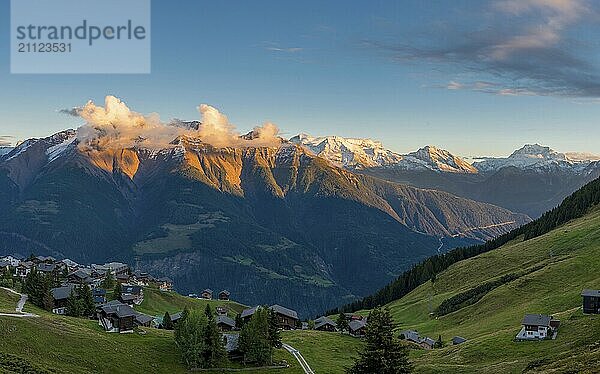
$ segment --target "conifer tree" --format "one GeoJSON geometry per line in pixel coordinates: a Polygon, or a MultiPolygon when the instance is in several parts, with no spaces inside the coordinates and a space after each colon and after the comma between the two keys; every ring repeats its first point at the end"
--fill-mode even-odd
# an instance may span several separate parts
{"type": "Polygon", "coordinates": [[[170,330],[174,329],[173,328],[173,323],[171,319],[170,315],[167,310],[163,318],[163,322],[162,323],[163,329],[170,330]]]}
{"type": "Polygon", "coordinates": [[[363,350],[353,366],[347,369],[347,373],[352,374],[370,374],[374,373],[383,374],[398,374],[409,373],[412,371],[412,367],[408,360],[408,349],[399,342],[393,335],[394,325],[389,310],[386,309],[376,308],[369,315],[365,338],[366,343],[363,350]]]}
{"type": "Polygon", "coordinates": [[[349,329],[349,324],[346,315],[342,312],[340,312],[337,319],[336,323],[338,330],[342,332],[350,330],[349,329]]]}

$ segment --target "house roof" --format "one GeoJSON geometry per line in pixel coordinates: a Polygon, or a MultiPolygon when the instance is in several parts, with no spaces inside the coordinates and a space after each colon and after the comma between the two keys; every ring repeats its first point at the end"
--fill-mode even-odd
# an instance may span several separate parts
{"type": "Polygon", "coordinates": [[[315,327],[313,328],[318,329],[323,326],[328,325],[332,325],[330,326],[336,327],[337,325],[334,321],[329,318],[325,316],[323,316],[314,320],[315,326],[315,327]]]}
{"type": "Polygon", "coordinates": [[[139,324],[145,324],[153,320],[154,318],[154,317],[138,312],[136,312],[135,319],[139,324]]]}
{"type": "Polygon", "coordinates": [[[230,296],[230,292],[227,290],[223,290],[219,292],[219,295],[224,294],[228,296],[230,296]]]}
{"type": "Polygon", "coordinates": [[[102,295],[94,295],[93,297],[95,305],[96,304],[100,304],[104,303],[105,299],[106,298],[102,295]]]}
{"type": "Polygon", "coordinates": [[[102,295],[106,295],[107,291],[105,289],[101,288],[95,288],[92,290],[92,294],[95,296],[102,295]]]}
{"type": "Polygon", "coordinates": [[[220,315],[216,317],[216,323],[219,324],[224,324],[229,326],[233,328],[234,326],[235,328],[235,321],[231,318],[227,316],[223,315],[220,315]]]}
{"type": "Polygon", "coordinates": [[[137,285],[123,285],[122,288],[122,293],[127,294],[139,295],[142,291],[142,287],[137,285]]]}
{"type": "Polygon", "coordinates": [[[269,308],[275,312],[283,315],[297,320],[298,318],[297,312],[291,309],[286,308],[279,305],[274,305],[269,308]]]}
{"type": "Polygon", "coordinates": [[[124,302],[129,301],[134,301],[136,298],[136,296],[131,294],[122,294],[120,299],[124,302]]]}
{"type": "Polygon", "coordinates": [[[429,346],[433,347],[435,344],[435,340],[431,339],[433,338],[426,337],[421,340],[421,343],[423,343],[429,346]]]}
{"type": "Polygon", "coordinates": [[[550,326],[550,322],[553,318],[550,316],[538,314],[526,314],[523,319],[522,324],[522,325],[539,326],[550,326]]]}
{"type": "Polygon", "coordinates": [[[600,290],[596,290],[586,289],[582,291],[581,296],[594,297],[600,297],[600,290]]]}
{"type": "Polygon", "coordinates": [[[161,277],[163,278],[159,278],[158,281],[162,282],[173,283],[173,282],[170,278],[166,277],[161,277]]]}
{"type": "Polygon", "coordinates": [[[125,274],[120,274],[116,276],[116,279],[124,280],[128,280],[129,279],[129,275],[125,274]]]}
{"type": "Polygon", "coordinates": [[[214,292],[210,289],[206,289],[201,292],[203,293],[208,293],[212,294],[214,292]]]}
{"type": "Polygon", "coordinates": [[[56,270],[57,266],[57,265],[53,263],[51,264],[43,263],[41,263],[37,265],[37,270],[43,272],[52,272],[56,270]]]}
{"type": "Polygon", "coordinates": [[[420,341],[419,333],[417,331],[411,330],[406,330],[401,332],[401,334],[403,334],[406,340],[413,341],[411,342],[419,343],[420,341]]]}
{"type": "Polygon", "coordinates": [[[8,261],[0,261],[0,267],[6,267],[11,265],[12,264],[8,261]]]}
{"type": "Polygon", "coordinates": [[[349,328],[351,331],[355,331],[360,330],[360,329],[365,327],[366,325],[366,320],[362,319],[364,320],[353,320],[349,322],[349,328]]]}
{"type": "Polygon", "coordinates": [[[57,300],[67,299],[70,296],[72,289],[74,293],[75,291],[75,286],[73,285],[69,285],[65,286],[51,289],[51,292],[54,299],[57,300]]]}
{"type": "Polygon", "coordinates": [[[459,336],[456,336],[452,338],[452,343],[456,345],[459,344],[461,344],[467,341],[468,340],[464,338],[459,336]]]}
{"type": "Polygon", "coordinates": [[[127,305],[115,300],[105,303],[101,308],[106,314],[114,314],[118,317],[121,318],[133,316],[137,316],[135,310],[128,305],[127,305]]]}
{"type": "Polygon", "coordinates": [[[171,314],[170,317],[172,322],[174,322],[178,320],[182,317],[182,313],[184,312],[176,312],[178,313],[171,314]]]}
{"type": "Polygon", "coordinates": [[[243,310],[240,316],[242,317],[240,318],[245,318],[253,315],[257,310],[261,306],[256,306],[251,308],[245,309],[243,310]]]}

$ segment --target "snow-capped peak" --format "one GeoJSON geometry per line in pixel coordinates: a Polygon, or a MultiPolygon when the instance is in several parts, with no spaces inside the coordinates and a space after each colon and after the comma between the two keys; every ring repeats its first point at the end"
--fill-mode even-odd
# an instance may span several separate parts
{"type": "Polygon", "coordinates": [[[372,167],[392,165],[401,161],[402,156],[384,148],[381,142],[370,139],[362,138],[346,138],[338,136],[333,136],[315,137],[305,134],[300,134],[291,138],[290,142],[301,145],[316,155],[322,157],[339,166],[360,169],[372,167]]]}
{"type": "Polygon", "coordinates": [[[564,153],[557,152],[549,147],[536,144],[526,144],[521,148],[513,152],[509,157],[503,158],[484,158],[474,164],[480,171],[494,171],[506,167],[515,167],[521,169],[549,170],[554,169],[569,169],[578,170],[584,168],[589,164],[590,160],[582,160],[572,159],[564,153]]]}
{"type": "Polygon", "coordinates": [[[457,173],[477,173],[477,169],[475,168],[469,163],[461,158],[450,153],[449,151],[428,145],[414,152],[410,153],[405,156],[405,160],[417,163],[424,162],[425,166],[434,170],[457,173]]]}
{"type": "Polygon", "coordinates": [[[427,146],[407,155],[403,155],[384,148],[381,141],[362,138],[347,138],[336,136],[315,137],[305,134],[300,134],[290,139],[292,143],[300,144],[316,155],[322,157],[339,166],[354,169],[360,169],[376,167],[396,168],[402,170],[428,170],[461,173],[477,173],[476,169],[466,161],[445,150],[431,146],[427,146]]]}

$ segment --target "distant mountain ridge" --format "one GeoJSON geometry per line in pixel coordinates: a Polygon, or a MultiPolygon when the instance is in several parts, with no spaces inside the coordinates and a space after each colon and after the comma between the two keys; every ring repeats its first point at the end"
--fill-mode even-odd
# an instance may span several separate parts
{"type": "Polygon", "coordinates": [[[494,206],[454,196],[445,192],[424,190],[388,182],[340,168],[293,143],[283,141],[277,146],[264,147],[216,148],[194,137],[180,136],[163,149],[79,147],[76,130],[68,130],[47,138],[26,141],[0,159],[0,232],[13,233],[11,242],[1,244],[37,243],[78,261],[122,260],[134,263],[140,268],[171,277],[181,292],[195,292],[204,287],[222,287],[244,296],[241,300],[249,304],[258,302],[281,303],[295,308],[302,313],[311,313],[367,293],[386,283],[413,263],[439,251],[488,239],[529,221],[527,216],[494,206]]]}

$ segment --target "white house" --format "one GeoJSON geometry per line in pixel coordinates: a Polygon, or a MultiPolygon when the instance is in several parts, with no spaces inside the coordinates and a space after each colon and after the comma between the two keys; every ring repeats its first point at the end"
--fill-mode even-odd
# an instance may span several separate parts
{"type": "Polygon", "coordinates": [[[537,340],[549,338],[553,338],[554,335],[560,324],[560,321],[555,319],[551,316],[536,314],[528,314],[524,316],[522,323],[522,327],[516,338],[518,340],[537,340]]]}

